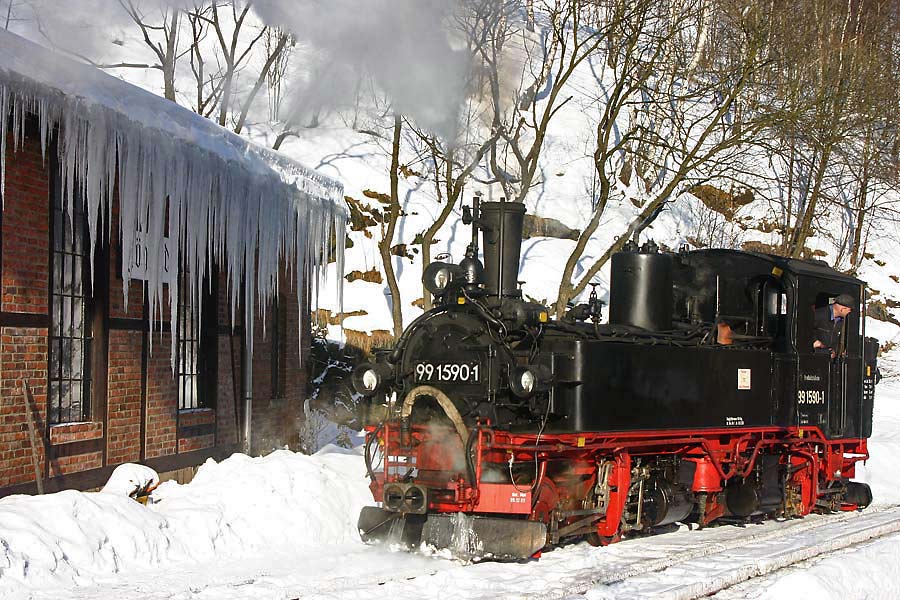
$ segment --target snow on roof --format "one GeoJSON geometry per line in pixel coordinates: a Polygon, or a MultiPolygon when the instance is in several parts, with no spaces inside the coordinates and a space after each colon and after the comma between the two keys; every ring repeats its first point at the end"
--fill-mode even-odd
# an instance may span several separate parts
{"type": "Polygon", "coordinates": [[[202,152],[211,154],[252,176],[267,178],[277,174],[288,184],[319,198],[327,200],[343,207],[343,186],[337,181],[278,153],[258,145],[177,104],[90,66],[70,59],[4,30],[0,30],[0,81],[11,89],[12,93],[37,93],[49,102],[67,97],[67,103],[78,102],[86,117],[99,110],[108,110],[130,121],[135,125],[185,144],[179,151],[202,152]]]}
{"type": "MultiPolygon", "coordinates": [[[[254,302],[264,303],[277,292],[279,264],[293,265],[298,288],[309,270],[319,276],[332,251],[332,237],[339,274],[342,270],[344,234],[347,215],[341,183],[275,152],[265,149],[178,105],[89,66],[74,61],[0,29],[0,187],[4,184],[7,134],[11,132],[16,148],[23,141],[26,116],[37,115],[43,152],[57,128],[61,182],[70,208],[76,200],[85,204],[92,241],[98,239],[100,222],[110,224],[112,190],[117,186],[123,265],[131,265],[137,242],[146,246],[148,291],[151,315],[161,318],[164,284],[168,284],[171,332],[175,337],[180,284],[189,286],[191,297],[197,300],[210,263],[226,271],[233,322],[241,300],[245,303],[246,329],[252,341],[254,302]],[[186,275],[183,282],[167,273],[164,255],[166,248],[177,257],[178,270],[186,275]],[[243,300],[238,297],[244,280],[248,282],[243,300]]],[[[125,302],[131,270],[123,269],[125,302]]]]}

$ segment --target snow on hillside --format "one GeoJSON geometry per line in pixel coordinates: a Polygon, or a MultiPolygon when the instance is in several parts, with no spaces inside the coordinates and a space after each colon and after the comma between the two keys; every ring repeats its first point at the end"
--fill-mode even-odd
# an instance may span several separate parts
{"type": "MultiPolygon", "coordinates": [[[[541,154],[538,183],[524,200],[530,214],[557,219],[570,228],[583,229],[590,217],[592,196],[596,187],[592,155],[601,86],[611,82],[602,58],[579,64],[560,95],[571,98],[552,119],[541,154]]],[[[365,193],[389,193],[389,141],[363,131],[380,131],[362,105],[359,118],[324,110],[317,127],[299,128],[297,137],[288,137],[279,151],[342,181],[347,196],[380,210],[384,207],[365,193]]],[[[739,220],[728,221],[704,206],[689,194],[682,194],[670,202],[644,235],[673,250],[697,236],[738,246],[743,242],[754,241],[769,244],[776,242],[775,235],[752,227],[763,219],[776,217],[766,202],[755,202],[740,211],[739,220]]],[[[405,324],[422,312],[413,303],[421,298],[421,254],[412,241],[432,223],[440,210],[427,162],[407,151],[400,159],[413,167],[409,176],[401,177],[399,194],[405,215],[400,219],[392,245],[406,244],[410,257],[393,258],[398,276],[405,324]]],[[[77,30],[67,42],[84,46],[83,51],[98,60],[140,63],[154,60],[141,36],[124,15],[109,15],[104,25],[73,11],[52,19],[61,31],[77,30]]],[[[575,242],[551,237],[534,237],[524,242],[519,276],[526,296],[538,300],[555,301],[562,268],[575,242]]],[[[635,205],[647,198],[634,176],[627,185],[617,180],[600,227],[587,247],[575,273],[576,279],[623,231],[639,210],[635,205]]],[[[900,233],[898,224],[884,223],[872,230],[860,274],[879,299],[900,298],[900,267],[889,260],[900,233]]],[[[344,320],[344,327],[365,332],[391,329],[391,301],[386,284],[361,281],[346,283],[344,312],[357,314],[344,320]]],[[[352,271],[383,270],[377,247],[382,234],[379,225],[348,233],[354,246],[346,251],[345,273],[337,274],[333,265],[328,274],[330,282],[352,271]]],[[[438,235],[431,256],[447,252],[456,262],[462,257],[470,234],[460,221],[461,210],[458,206],[438,235]]],[[[753,155],[743,167],[746,183],[758,186],[766,197],[778,197],[778,173],[765,157],[753,155]]],[[[281,127],[266,122],[267,110],[257,105],[243,133],[263,145],[272,146],[281,127]]],[[[159,94],[162,86],[160,73],[152,69],[118,69],[111,73],[159,94]]],[[[295,77],[304,83],[312,77],[303,67],[314,62],[315,48],[299,45],[295,77]]],[[[482,192],[485,199],[500,199],[499,187],[470,182],[465,189],[463,202],[469,205],[475,192],[482,192]]],[[[323,286],[319,304],[336,314],[341,308],[336,290],[323,286]]],[[[823,260],[834,261],[836,249],[822,236],[810,239],[807,246],[825,253],[823,260]]],[[[189,71],[180,73],[177,88],[186,104],[195,84],[189,71]]],[[[39,43],[47,42],[27,21],[14,24],[13,30],[39,43]]],[[[519,65],[525,62],[524,48],[511,43],[508,60],[519,65]]],[[[608,267],[595,276],[602,299],[608,295],[608,267]]],[[[340,338],[339,328],[331,328],[331,337],[340,338]]],[[[287,81],[285,95],[293,93],[287,81]]]]}
{"type": "MultiPolygon", "coordinates": [[[[583,230],[590,218],[595,176],[592,155],[598,106],[589,96],[598,87],[598,65],[585,63],[578,67],[562,94],[573,96],[552,120],[540,159],[540,182],[524,199],[529,214],[556,219],[572,229],[583,230]]],[[[347,196],[381,211],[385,207],[370,195],[390,192],[388,142],[344,126],[338,118],[314,128],[304,129],[282,146],[281,151],[343,181],[347,196]]],[[[685,193],[673,198],[653,224],[643,234],[642,239],[651,239],[672,250],[701,237],[706,241],[740,248],[743,242],[778,243],[777,235],[756,228],[763,220],[775,218],[767,202],[756,202],[739,211],[738,218],[729,220],[707,208],[692,195],[685,193]]],[[[421,252],[413,241],[432,224],[443,206],[437,202],[432,180],[415,174],[400,178],[399,194],[404,215],[400,218],[392,245],[406,244],[409,256],[392,258],[400,289],[404,325],[422,313],[414,304],[423,297],[421,252]]],[[[576,242],[552,237],[533,237],[524,241],[519,276],[526,296],[549,304],[555,302],[563,267],[576,242]]],[[[634,204],[647,198],[635,176],[627,186],[617,179],[599,229],[590,240],[574,274],[576,279],[619,237],[640,209],[634,204]]],[[[896,224],[884,223],[875,228],[868,239],[867,254],[859,273],[876,300],[900,298],[900,266],[890,260],[900,232],[896,224]]],[[[387,284],[359,280],[345,284],[343,311],[363,313],[345,318],[344,327],[367,332],[392,329],[391,301],[387,284]]],[[[377,247],[382,235],[381,227],[375,224],[363,231],[348,231],[353,246],[346,251],[345,272],[377,270],[384,273],[377,247]]],[[[443,252],[458,263],[470,238],[469,228],[461,223],[461,206],[457,206],[437,236],[431,252],[433,259],[443,252]]],[[[752,167],[759,175],[747,182],[761,187],[762,195],[777,196],[778,173],[760,156],[752,167]]],[[[500,200],[499,187],[471,182],[466,189],[462,203],[469,206],[476,191],[486,200],[500,200]]],[[[806,244],[828,262],[834,262],[837,249],[823,236],[811,237],[806,244]]],[[[601,299],[608,299],[609,264],[595,278],[601,299]]],[[[250,135],[262,143],[273,143],[274,135],[267,126],[257,125],[250,135]]],[[[337,297],[325,289],[320,304],[335,313],[339,311],[337,297]]],[[[331,328],[331,335],[340,336],[338,328],[331,328]]],[[[415,168],[424,173],[426,167],[416,163],[415,168]]],[[[329,278],[339,277],[332,267],[329,278]]],[[[414,161],[408,154],[400,159],[414,161]]]]}

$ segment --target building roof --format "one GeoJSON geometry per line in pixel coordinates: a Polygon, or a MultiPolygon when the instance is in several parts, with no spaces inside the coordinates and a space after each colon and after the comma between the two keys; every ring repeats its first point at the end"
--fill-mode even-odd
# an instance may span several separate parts
{"type": "MultiPolygon", "coordinates": [[[[130,265],[137,235],[147,247],[148,267],[146,273],[151,315],[160,316],[163,294],[168,292],[170,306],[177,311],[178,285],[189,285],[196,299],[210,264],[226,270],[232,313],[240,301],[247,303],[245,314],[252,317],[254,301],[264,302],[276,292],[280,264],[294,265],[298,286],[310,270],[317,274],[334,252],[341,272],[347,211],[340,182],[279,154],[255,144],[182,107],[88,65],[74,61],[0,29],[0,186],[4,185],[3,163],[6,159],[7,133],[11,133],[15,148],[22,141],[29,114],[37,117],[44,154],[56,132],[62,184],[70,207],[74,201],[84,202],[92,240],[99,239],[100,215],[111,215],[112,191],[117,188],[123,265],[130,265]],[[165,247],[176,254],[181,271],[189,274],[183,284],[162,272],[165,247]],[[244,289],[256,290],[239,299],[242,280],[252,283],[244,289]]],[[[130,274],[123,268],[125,302],[130,274]]],[[[170,320],[174,336],[177,313],[170,320]]],[[[252,334],[252,319],[244,324],[252,334]]]]}
{"type": "Polygon", "coordinates": [[[213,155],[231,167],[246,173],[247,177],[256,177],[266,180],[276,175],[286,184],[344,209],[342,186],[340,182],[283,155],[254,143],[179,105],[91,66],[77,62],[4,30],[0,30],[0,87],[6,95],[32,97],[52,111],[54,104],[63,103],[81,116],[91,119],[97,118],[101,112],[115,115],[121,130],[141,129],[143,135],[164,137],[174,143],[183,143],[178,152],[213,155]]]}

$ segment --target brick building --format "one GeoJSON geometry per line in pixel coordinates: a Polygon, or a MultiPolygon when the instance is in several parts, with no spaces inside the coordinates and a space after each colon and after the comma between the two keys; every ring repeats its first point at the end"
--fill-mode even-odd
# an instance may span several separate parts
{"type": "Polygon", "coordinates": [[[330,231],[344,231],[341,185],[305,167],[256,146],[172,103],[0,30],[0,191],[3,203],[0,230],[0,496],[36,491],[38,477],[46,491],[102,486],[116,464],[142,462],[166,474],[241,450],[247,431],[254,453],[295,443],[306,382],[299,349],[308,347],[305,317],[309,286],[305,277],[327,260],[330,231]]]}

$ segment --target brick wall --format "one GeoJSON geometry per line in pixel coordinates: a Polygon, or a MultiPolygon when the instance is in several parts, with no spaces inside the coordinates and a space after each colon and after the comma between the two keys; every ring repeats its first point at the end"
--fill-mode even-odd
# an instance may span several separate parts
{"type": "Polygon", "coordinates": [[[252,443],[254,452],[265,452],[285,446],[295,450],[299,448],[298,428],[302,419],[307,379],[298,354],[299,310],[296,291],[291,289],[286,272],[282,272],[280,280],[281,295],[278,302],[280,306],[276,313],[274,301],[267,307],[265,328],[259,314],[254,332],[253,383],[254,411],[253,416],[252,443]],[[277,327],[281,339],[277,343],[278,359],[273,351],[273,340],[276,318],[279,322],[277,327]],[[279,389],[274,391],[272,371],[277,368],[279,372],[279,389]]]}
{"type": "Polygon", "coordinates": [[[45,456],[43,440],[44,423],[46,423],[46,370],[47,328],[25,328],[1,327],[0,332],[0,409],[0,488],[33,480],[34,476],[32,464],[32,444],[29,436],[26,418],[26,403],[21,381],[27,380],[32,390],[36,406],[33,415],[38,429],[36,450],[38,454],[41,473],[45,468],[45,456]],[[27,355],[32,360],[23,360],[27,355]]]}
{"type": "MultiPolygon", "coordinates": [[[[28,380],[33,393],[39,469],[48,488],[69,486],[92,487],[100,486],[114,466],[126,462],[144,462],[160,471],[174,471],[232,451],[240,440],[242,315],[236,316],[237,327],[232,331],[224,274],[220,275],[217,331],[210,339],[217,361],[209,389],[215,397],[213,407],[204,410],[178,411],[177,381],[170,363],[169,307],[163,306],[163,322],[150,331],[142,281],[133,281],[123,294],[118,224],[118,194],[114,195],[110,251],[97,254],[109,263],[96,265],[98,272],[108,272],[108,287],[94,292],[103,295],[100,331],[94,331],[94,350],[105,352],[106,373],[94,373],[91,422],[47,426],[47,375],[49,315],[50,161],[44,162],[36,137],[29,135],[23,147],[14,153],[12,139],[8,145],[0,263],[0,285],[2,289],[0,321],[0,496],[29,490],[34,481],[31,440],[27,428],[22,382],[28,380]]],[[[299,318],[296,297],[285,294],[280,362],[271,356],[271,327],[256,321],[253,424],[254,451],[261,452],[297,442],[297,420],[301,414],[306,378],[297,355],[299,318]],[[273,399],[270,370],[280,363],[281,392],[273,399]]]]}
{"type": "Polygon", "coordinates": [[[240,414],[235,411],[241,407],[235,405],[235,399],[240,396],[240,375],[239,366],[241,362],[241,342],[239,337],[219,334],[218,339],[218,370],[216,419],[218,440],[220,444],[231,444],[239,442],[240,414]]]}
{"type": "Polygon", "coordinates": [[[143,332],[113,330],[109,332],[108,359],[108,409],[107,460],[108,464],[118,464],[126,462],[136,462],[141,459],[142,399],[142,356],[143,332]]]}
{"type": "Polygon", "coordinates": [[[147,418],[146,435],[146,458],[153,458],[176,453],[177,442],[178,392],[176,379],[172,375],[170,357],[171,333],[152,333],[152,350],[148,362],[146,405],[147,418]]]}
{"type": "MultiPolygon", "coordinates": [[[[39,142],[29,136],[21,148],[6,163],[5,197],[2,218],[2,310],[6,312],[47,314],[48,309],[49,237],[50,186],[49,165],[44,163],[39,142]]],[[[7,141],[8,153],[12,153],[13,143],[11,134],[7,141]]]]}

